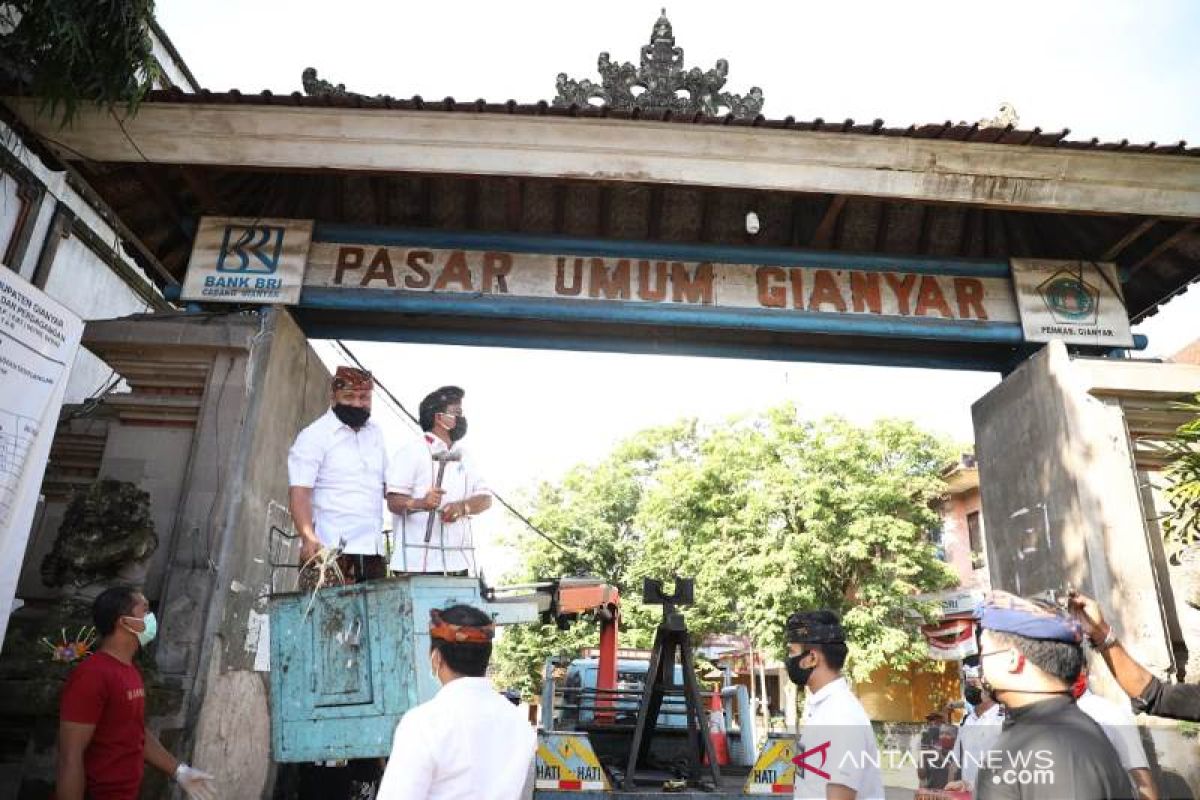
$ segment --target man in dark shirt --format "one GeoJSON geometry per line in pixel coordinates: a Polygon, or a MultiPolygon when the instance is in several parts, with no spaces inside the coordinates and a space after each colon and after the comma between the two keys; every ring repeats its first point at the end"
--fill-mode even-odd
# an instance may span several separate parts
{"type": "Polygon", "coordinates": [[[990,593],[980,615],[980,660],[985,689],[1009,709],[1002,731],[977,778],[977,800],[1054,800],[1132,798],[1132,788],[1115,751],[1098,724],[1076,707],[1070,688],[1083,664],[1081,628],[1070,616],[1053,605],[1030,602],[1003,592],[990,593]]]}
{"type": "Polygon", "coordinates": [[[1105,621],[1096,601],[1072,591],[1068,605],[1090,640],[1095,650],[1100,653],[1122,689],[1130,697],[1135,710],[1156,716],[1191,721],[1200,721],[1200,684],[1165,684],[1148,671],[1125,650],[1112,629],[1105,621]]]}

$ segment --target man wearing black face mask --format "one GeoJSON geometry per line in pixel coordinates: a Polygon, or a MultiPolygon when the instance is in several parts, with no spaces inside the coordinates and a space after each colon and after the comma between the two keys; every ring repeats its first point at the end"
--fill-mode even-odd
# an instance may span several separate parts
{"type": "Polygon", "coordinates": [[[945,788],[952,791],[975,791],[976,780],[980,766],[986,761],[986,754],[992,750],[1004,720],[1003,707],[983,688],[978,656],[972,656],[964,661],[962,669],[963,696],[970,709],[962,721],[950,766],[951,776],[945,788]]]}
{"type": "Polygon", "coordinates": [[[841,674],[848,651],[843,630],[836,615],[828,610],[793,613],[788,619],[786,633],[789,655],[785,663],[789,677],[797,686],[809,690],[804,707],[793,796],[805,800],[883,800],[884,794],[878,748],[869,717],[841,674]]]}
{"type": "Polygon", "coordinates": [[[478,470],[459,444],[467,432],[467,420],[463,412],[464,390],[455,386],[444,386],[426,396],[419,405],[419,420],[425,435],[405,443],[390,455],[386,479],[387,505],[393,516],[393,535],[397,543],[391,559],[391,570],[403,573],[472,574],[476,572],[470,517],[491,508],[492,497],[478,470]]]}
{"type": "MultiPolygon", "coordinates": [[[[296,531],[302,539],[300,562],[305,565],[323,547],[341,547],[339,566],[344,578],[352,582],[382,577],[387,573],[382,546],[385,449],[381,429],[370,420],[373,379],[368,371],[343,366],[337,368],[331,387],[331,406],[329,411],[299,433],[288,454],[289,508],[296,531]]],[[[301,576],[305,585],[313,580],[311,569],[301,576]]]]}
{"type": "Polygon", "coordinates": [[[984,603],[980,617],[980,661],[983,687],[1007,707],[1007,718],[988,760],[978,773],[977,800],[1054,800],[1132,798],[1132,788],[1114,749],[1100,727],[1076,706],[1070,689],[1083,665],[1081,626],[1063,611],[1052,605],[1025,600],[1003,592],[992,592],[984,603]]]}

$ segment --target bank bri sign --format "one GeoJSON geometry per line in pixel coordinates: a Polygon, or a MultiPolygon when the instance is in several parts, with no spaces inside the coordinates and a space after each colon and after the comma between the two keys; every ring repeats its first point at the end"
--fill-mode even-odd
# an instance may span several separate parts
{"type": "Polygon", "coordinates": [[[236,219],[204,217],[200,222],[181,295],[185,301],[266,304],[295,304],[299,302],[311,239],[313,225],[311,221],[241,218],[236,219]]]}
{"type": "Polygon", "coordinates": [[[1068,343],[1110,347],[1134,346],[1114,265],[1040,260],[977,260],[661,243],[319,226],[310,221],[204,218],[197,237],[182,299],[209,302],[289,304],[317,308],[358,308],[422,314],[750,329],[793,333],[862,334],[894,338],[939,339],[1017,344],[1062,339],[1068,343]]]}

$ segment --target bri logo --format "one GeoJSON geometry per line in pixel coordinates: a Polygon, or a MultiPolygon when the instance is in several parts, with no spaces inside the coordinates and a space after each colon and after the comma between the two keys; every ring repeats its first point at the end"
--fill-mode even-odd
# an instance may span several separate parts
{"type": "Polygon", "coordinates": [[[216,265],[217,272],[235,273],[272,274],[276,272],[281,257],[285,228],[281,226],[261,225],[248,226],[232,224],[226,226],[216,265]]]}

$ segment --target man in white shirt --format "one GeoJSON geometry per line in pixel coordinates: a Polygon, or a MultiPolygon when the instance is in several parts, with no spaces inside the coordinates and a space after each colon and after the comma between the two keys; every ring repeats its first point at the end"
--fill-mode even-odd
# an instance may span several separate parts
{"type": "Polygon", "coordinates": [[[427,395],[419,406],[419,419],[424,436],[406,442],[390,455],[386,479],[387,505],[393,516],[393,536],[396,543],[391,562],[391,570],[403,573],[475,574],[476,570],[470,517],[491,508],[492,497],[485,483],[470,459],[458,445],[467,432],[467,420],[463,413],[463,389],[446,385],[427,395]],[[437,474],[444,463],[441,485],[437,485],[437,474]],[[434,458],[447,458],[440,465],[434,458]]]}
{"type": "Polygon", "coordinates": [[[391,755],[376,800],[519,800],[532,797],[536,733],[519,709],[497,692],[485,674],[490,657],[494,626],[488,615],[472,606],[460,605],[430,613],[430,666],[442,686],[433,699],[406,712],[395,733],[391,755]]]}
{"type": "Polygon", "coordinates": [[[963,666],[964,697],[970,708],[960,727],[951,765],[951,779],[946,786],[946,790],[974,792],[980,765],[986,763],[988,756],[1001,732],[1004,719],[1003,708],[982,685],[982,678],[977,656],[972,656],[963,666]]]}
{"type": "Polygon", "coordinates": [[[843,630],[836,615],[828,610],[792,613],[787,622],[789,658],[785,661],[789,678],[799,687],[808,689],[802,722],[793,797],[805,800],[883,800],[884,794],[877,743],[869,717],[841,674],[848,651],[843,630]]]}
{"type": "MultiPolygon", "coordinates": [[[[288,454],[289,508],[296,531],[301,538],[300,565],[308,564],[321,548],[341,548],[338,565],[347,583],[386,576],[386,564],[382,552],[384,473],[387,458],[381,429],[370,420],[373,379],[369,371],[339,366],[332,381],[330,409],[298,434],[288,454]]],[[[311,569],[301,576],[302,586],[311,583],[316,578],[311,569]]]]}
{"type": "Polygon", "coordinates": [[[1159,800],[1157,789],[1134,715],[1128,707],[1113,702],[1092,692],[1088,683],[1088,671],[1085,665],[1073,689],[1077,707],[1099,724],[1106,736],[1117,752],[1122,768],[1128,773],[1139,800],[1159,800]]]}

